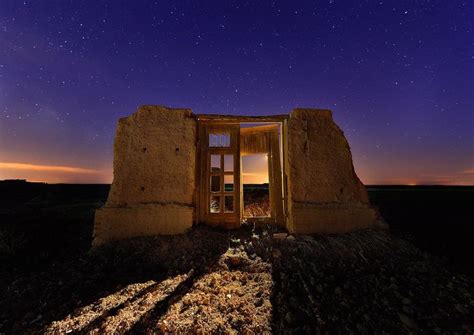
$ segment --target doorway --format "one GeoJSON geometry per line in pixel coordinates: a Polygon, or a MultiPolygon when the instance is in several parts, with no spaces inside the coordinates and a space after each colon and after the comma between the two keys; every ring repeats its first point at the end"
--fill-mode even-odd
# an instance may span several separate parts
{"type": "Polygon", "coordinates": [[[248,154],[250,155],[241,156],[242,162],[242,182],[243,204],[243,220],[261,219],[271,217],[270,194],[269,177],[268,154],[248,154]]]}
{"type": "Polygon", "coordinates": [[[266,121],[256,122],[251,119],[236,117],[219,119],[215,116],[198,115],[198,161],[200,162],[197,173],[197,198],[199,203],[197,216],[199,221],[214,226],[220,226],[224,228],[238,228],[244,222],[253,222],[285,226],[284,208],[283,167],[283,157],[282,122],[276,122],[266,121]]]}

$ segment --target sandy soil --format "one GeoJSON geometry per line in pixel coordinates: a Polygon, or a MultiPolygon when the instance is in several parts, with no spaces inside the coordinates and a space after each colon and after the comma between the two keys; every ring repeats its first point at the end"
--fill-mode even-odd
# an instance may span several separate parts
{"type": "Polygon", "coordinates": [[[292,236],[264,229],[256,231],[249,227],[230,233],[199,226],[186,235],[166,237],[142,238],[117,243],[98,249],[79,259],[55,263],[44,271],[23,273],[12,270],[2,276],[0,328],[3,333],[43,333],[52,334],[75,333],[92,334],[115,333],[144,333],[247,334],[280,333],[406,333],[424,331],[431,333],[471,333],[474,329],[474,284],[471,277],[457,276],[447,270],[445,265],[407,242],[382,231],[363,231],[337,236],[292,236]]]}

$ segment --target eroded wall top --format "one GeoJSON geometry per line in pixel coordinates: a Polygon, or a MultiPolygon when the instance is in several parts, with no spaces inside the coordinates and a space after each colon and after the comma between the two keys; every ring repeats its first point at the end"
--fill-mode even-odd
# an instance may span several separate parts
{"type": "Polygon", "coordinates": [[[290,187],[291,197],[294,202],[319,203],[368,203],[367,192],[354,171],[349,145],[342,131],[334,122],[330,110],[307,109],[294,109],[288,121],[288,157],[290,180],[290,187]]]}

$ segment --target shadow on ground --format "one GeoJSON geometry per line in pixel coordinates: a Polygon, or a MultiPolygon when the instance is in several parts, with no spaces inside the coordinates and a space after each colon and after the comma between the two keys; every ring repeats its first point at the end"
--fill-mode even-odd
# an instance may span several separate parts
{"type": "Polygon", "coordinates": [[[115,243],[90,253],[79,259],[56,263],[43,271],[23,275],[2,287],[2,306],[10,306],[1,313],[2,331],[8,333],[112,333],[151,334],[174,333],[304,333],[333,332],[366,333],[385,332],[408,333],[422,330],[436,333],[455,332],[473,332],[474,295],[472,279],[462,275],[454,276],[443,263],[405,241],[382,231],[362,231],[336,236],[294,236],[246,227],[230,233],[203,227],[196,227],[189,234],[169,237],[141,238],[115,243]]]}
{"type": "MultiPolygon", "coordinates": [[[[336,236],[287,236],[269,227],[256,230],[251,227],[229,232],[197,226],[186,235],[134,239],[115,243],[89,252],[94,210],[104,202],[107,186],[55,185],[35,188],[29,192],[22,191],[5,198],[0,211],[2,225],[0,280],[0,332],[9,334],[24,333],[206,333],[326,333],[410,333],[422,331],[433,333],[473,333],[474,281],[469,272],[460,272],[449,264],[449,257],[437,258],[421,250],[403,238],[403,230],[394,235],[384,231],[362,231],[336,236]]],[[[402,193],[378,193],[376,199],[391,221],[402,218],[413,221],[407,212],[397,213],[405,202],[402,193]]],[[[458,219],[467,218],[467,214],[459,214],[458,219]]],[[[408,240],[417,243],[416,237],[408,240]]]]}
{"type": "MultiPolygon", "coordinates": [[[[55,262],[40,271],[10,275],[2,285],[1,304],[9,308],[2,310],[1,321],[4,331],[15,333],[32,332],[36,331],[58,333],[74,330],[86,333],[99,330],[113,319],[121,319],[120,315],[131,306],[137,307],[132,312],[136,317],[146,306],[160,302],[163,306],[168,304],[170,300],[179,298],[227,249],[225,234],[220,232],[202,229],[177,237],[144,238],[115,243],[75,258],[55,262]],[[51,326],[53,320],[65,320],[63,323],[51,326]]],[[[124,325],[114,325],[119,329],[130,330],[124,325]]]]}

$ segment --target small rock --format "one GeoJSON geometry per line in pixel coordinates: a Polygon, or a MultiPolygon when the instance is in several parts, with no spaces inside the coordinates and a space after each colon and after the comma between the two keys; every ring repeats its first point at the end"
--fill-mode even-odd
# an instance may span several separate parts
{"type": "Polygon", "coordinates": [[[416,328],[416,324],[415,323],[411,318],[406,315],[402,313],[398,313],[400,319],[403,324],[410,328],[416,328]]]}
{"type": "Polygon", "coordinates": [[[314,238],[308,235],[303,235],[299,236],[302,241],[309,242],[313,242],[314,240],[314,238]]]}
{"type": "Polygon", "coordinates": [[[459,304],[455,304],[455,309],[459,312],[463,314],[467,314],[468,313],[467,309],[463,307],[463,306],[459,304]]]}
{"type": "Polygon", "coordinates": [[[291,241],[295,240],[295,237],[291,235],[289,235],[289,237],[288,235],[286,239],[291,241]]]}
{"type": "Polygon", "coordinates": [[[30,323],[34,323],[42,319],[42,315],[38,315],[37,317],[33,319],[30,323]]]}
{"type": "Polygon", "coordinates": [[[204,296],[201,300],[200,303],[203,305],[209,305],[210,303],[210,298],[208,296],[204,296]]]}
{"type": "Polygon", "coordinates": [[[361,333],[367,333],[366,329],[363,325],[358,323],[356,326],[357,330],[361,333]]]}
{"type": "Polygon", "coordinates": [[[240,239],[236,238],[238,239],[231,238],[231,243],[230,243],[232,247],[236,247],[240,245],[241,243],[240,239]]]}
{"type": "Polygon", "coordinates": [[[241,258],[239,256],[231,255],[233,256],[229,256],[230,263],[233,265],[239,265],[241,262],[241,258]]]}
{"type": "Polygon", "coordinates": [[[28,312],[24,317],[24,319],[32,319],[34,318],[34,314],[32,312],[28,312]]]}
{"type": "Polygon", "coordinates": [[[464,324],[462,325],[462,329],[466,331],[466,333],[472,333],[473,328],[470,325],[464,324]]]}
{"type": "Polygon", "coordinates": [[[411,300],[405,297],[405,298],[402,299],[402,303],[406,305],[410,305],[411,304],[411,300]]]}
{"type": "Polygon", "coordinates": [[[159,330],[161,330],[163,332],[167,332],[168,330],[168,322],[165,320],[158,322],[157,326],[159,330]]]}
{"type": "Polygon", "coordinates": [[[407,306],[403,306],[402,309],[406,314],[412,314],[412,312],[411,308],[407,306]]]}
{"type": "Polygon", "coordinates": [[[277,258],[281,257],[282,254],[280,250],[278,249],[274,249],[272,252],[272,256],[275,258],[277,258]]]}
{"type": "Polygon", "coordinates": [[[190,297],[186,295],[183,299],[183,304],[186,305],[190,305],[191,303],[191,299],[189,298],[190,297]]]}
{"type": "Polygon", "coordinates": [[[285,321],[290,324],[292,323],[293,319],[291,312],[287,312],[285,315],[285,321]]]}

